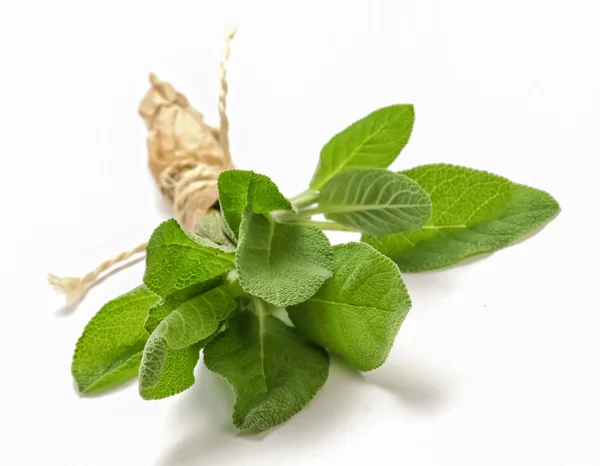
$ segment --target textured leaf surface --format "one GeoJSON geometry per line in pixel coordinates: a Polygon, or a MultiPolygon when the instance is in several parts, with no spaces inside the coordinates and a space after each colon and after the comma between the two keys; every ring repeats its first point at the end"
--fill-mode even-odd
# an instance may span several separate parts
{"type": "Polygon", "coordinates": [[[224,377],[232,386],[236,394],[233,418],[234,425],[240,429],[256,428],[265,430],[284,422],[302,409],[316,394],[326,381],[328,374],[329,361],[327,353],[323,349],[308,343],[297,334],[295,330],[272,316],[258,317],[253,313],[245,312],[233,319],[228,329],[222,333],[207,345],[204,351],[204,361],[208,369],[224,377]]]}
{"type": "Polygon", "coordinates": [[[253,213],[248,207],[244,214],[236,256],[236,267],[241,287],[247,292],[277,306],[286,306],[298,303],[313,295],[332,273],[332,252],[330,243],[325,234],[316,227],[277,223],[262,215],[253,213]]]}
{"type": "Polygon", "coordinates": [[[251,206],[253,213],[264,214],[277,210],[292,210],[291,204],[281,193],[275,184],[267,176],[250,171],[236,170],[229,170],[221,173],[218,180],[219,200],[224,216],[230,228],[237,237],[245,206],[251,206]]]}
{"type": "Polygon", "coordinates": [[[370,169],[366,170],[351,170],[335,176],[323,186],[319,203],[319,208],[324,214],[326,218],[368,234],[382,235],[417,229],[423,226],[431,216],[431,202],[427,194],[415,181],[403,175],[380,169],[370,169]]]}
{"type": "Polygon", "coordinates": [[[210,336],[217,330],[223,320],[229,316],[235,309],[237,304],[229,292],[227,285],[222,285],[190,299],[183,303],[163,320],[152,334],[151,338],[163,338],[170,349],[182,349],[210,336]]]}
{"type": "Polygon", "coordinates": [[[84,393],[98,393],[123,384],[137,375],[143,349],[149,334],[144,329],[144,322],[149,309],[159,298],[143,286],[141,286],[109,302],[90,320],[76,346],[72,364],[72,373],[78,385],[80,391],[84,393]]]}
{"type": "Polygon", "coordinates": [[[234,243],[231,240],[228,235],[224,224],[224,220],[220,211],[215,210],[211,210],[198,221],[194,227],[194,231],[197,235],[207,239],[216,244],[229,247],[235,247],[234,243]]]}
{"type": "Polygon", "coordinates": [[[160,322],[149,338],[144,349],[140,369],[140,394],[146,399],[157,399],[173,395],[190,387],[194,381],[193,371],[198,359],[198,352],[219,330],[223,321],[236,309],[237,304],[225,284],[182,302],[160,322]]]}
{"type": "Polygon", "coordinates": [[[234,262],[234,254],[233,250],[218,245],[204,238],[197,236],[182,229],[176,220],[172,219],[164,222],[156,228],[151,237],[147,246],[146,267],[144,278],[144,284],[154,293],[164,298],[171,294],[220,276],[232,269],[234,262]]]}
{"type": "Polygon", "coordinates": [[[169,295],[158,302],[150,308],[144,326],[148,334],[152,334],[159,324],[172,312],[185,302],[221,284],[223,280],[222,276],[205,282],[199,283],[169,295]]]}
{"type": "Polygon", "coordinates": [[[410,105],[392,105],[375,111],[354,123],[336,135],[325,145],[321,151],[319,162],[310,184],[311,189],[320,190],[330,178],[344,171],[357,168],[387,168],[396,158],[409,140],[414,122],[414,107],[410,105]]]}
{"type": "Polygon", "coordinates": [[[399,328],[411,306],[411,302],[397,266],[388,258],[379,253],[369,246],[361,243],[350,243],[334,246],[334,274],[315,295],[299,305],[288,308],[290,318],[300,333],[347,359],[361,371],[373,370],[384,363],[390,351],[399,328]]]}
{"type": "Polygon", "coordinates": [[[363,236],[363,240],[394,260],[402,271],[415,272],[441,268],[455,264],[471,256],[495,251],[511,244],[547,223],[559,212],[559,204],[546,192],[512,182],[502,177],[478,170],[443,164],[433,164],[414,168],[403,173],[416,181],[429,193],[433,206],[433,215],[422,230],[380,237],[363,236]]]}
{"type": "Polygon", "coordinates": [[[145,347],[139,371],[139,391],[142,398],[147,400],[165,398],[181,392],[192,386],[195,380],[194,369],[199,359],[200,343],[180,350],[171,350],[166,344],[165,340],[161,338],[150,338],[145,347]]]}

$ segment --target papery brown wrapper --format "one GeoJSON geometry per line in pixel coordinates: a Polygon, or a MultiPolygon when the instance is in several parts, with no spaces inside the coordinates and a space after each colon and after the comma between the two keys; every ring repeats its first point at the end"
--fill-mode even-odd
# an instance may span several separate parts
{"type": "Polygon", "coordinates": [[[151,87],[141,101],[139,107],[139,113],[143,118],[148,130],[147,142],[149,167],[162,192],[173,205],[183,226],[188,229],[192,229],[198,219],[204,215],[218,199],[217,178],[222,171],[232,168],[230,156],[222,147],[220,131],[204,122],[204,116],[191,106],[187,98],[176,90],[170,83],[162,81],[151,72],[149,79],[151,87]]]}

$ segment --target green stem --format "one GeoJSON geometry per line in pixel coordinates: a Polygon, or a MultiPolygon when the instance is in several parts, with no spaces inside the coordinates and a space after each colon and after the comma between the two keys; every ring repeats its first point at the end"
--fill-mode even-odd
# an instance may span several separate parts
{"type": "Polygon", "coordinates": [[[290,201],[296,208],[300,209],[311,205],[317,202],[319,196],[319,192],[308,189],[291,198],[290,201]]]}
{"type": "Polygon", "coordinates": [[[314,226],[322,230],[339,231],[358,232],[358,230],[346,226],[335,222],[321,221],[299,219],[294,223],[296,224],[314,226]]]}
{"type": "Polygon", "coordinates": [[[303,218],[308,218],[314,215],[318,215],[324,212],[318,207],[314,207],[312,208],[301,210],[297,215],[303,218]]]}
{"type": "Polygon", "coordinates": [[[311,219],[310,214],[314,209],[309,209],[298,213],[287,211],[275,211],[270,213],[271,218],[276,222],[281,223],[288,224],[305,225],[314,226],[322,230],[343,231],[358,232],[358,230],[343,225],[335,222],[327,221],[316,221],[311,219]]]}
{"type": "Polygon", "coordinates": [[[267,314],[266,307],[266,303],[260,298],[253,296],[252,295],[252,300],[255,314],[260,318],[262,318],[267,314]]]}
{"type": "Polygon", "coordinates": [[[290,211],[274,211],[269,214],[273,220],[279,223],[296,223],[299,217],[297,213],[290,211]]]}

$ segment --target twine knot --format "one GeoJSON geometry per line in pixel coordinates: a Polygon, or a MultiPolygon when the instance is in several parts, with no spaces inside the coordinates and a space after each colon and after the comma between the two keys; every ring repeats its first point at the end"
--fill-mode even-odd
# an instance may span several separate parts
{"type": "MultiPolygon", "coordinates": [[[[230,53],[230,43],[236,32],[235,28],[229,28],[226,33],[222,60],[220,64],[220,88],[218,105],[220,120],[219,129],[205,123],[203,115],[191,106],[187,98],[167,82],[161,80],[152,72],[149,77],[150,88],[140,102],[139,113],[148,128],[147,142],[149,167],[159,188],[167,200],[173,207],[177,219],[184,228],[192,231],[198,220],[207,213],[218,199],[217,179],[220,173],[233,167],[229,148],[227,106],[228,85],[226,64],[230,53]]],[[[142,243],[133,249],[122,252],[113,258],[105,261],[82,277],[60,277],[52,274],[48,276],[49,283],[59,292],[64,294],[68,305],[77,302],[105,271],[137,254],[145,252],[146,243],[142,243]]]]}

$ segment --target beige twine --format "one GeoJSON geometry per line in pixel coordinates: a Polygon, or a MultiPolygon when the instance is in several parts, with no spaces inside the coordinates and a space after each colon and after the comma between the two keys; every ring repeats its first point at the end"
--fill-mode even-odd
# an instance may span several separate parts
{"type": "MultiPolygon", "coordinates": [[[[233,167],[229,148],[227,106],[228,85],[226,64],[230,54],[230,43],[236,32],[236,28],[229,28],[226,33],[222,59],[220,65],[220,87],[218,108],[220,120],[219,130],[205,123],[203,115],[192,107],[185,96],[177,91],[168,83],[160,80],[152,72],[149,78],[151,87],[140,103],[139,112],[148,129],[147,147],[149,167],[160,190],[173,207],[178,220],[187,230],[192,230],[197,221],[212,207],[218,198],[217,180],[220,173],[233,167]]],[[[100,275],[113,267],[137,254],[145,252],[147,243],[143,243],[130,250],[122,252],[113,258],[103,262],[93,270],[81,277],[59,277],[49,273],[48,280],[57,292],[64,294],[68,305],[79,301],[88,289],[95,284],[100,275]]]]}

